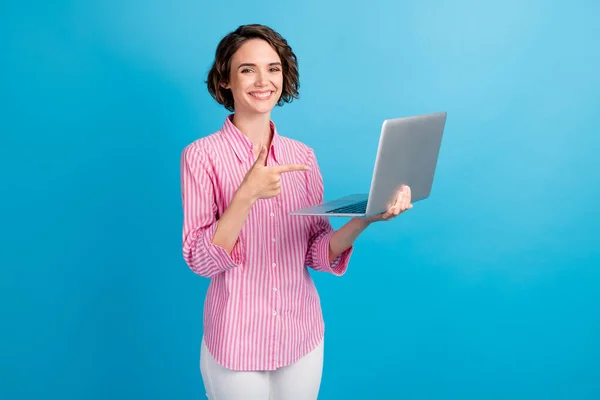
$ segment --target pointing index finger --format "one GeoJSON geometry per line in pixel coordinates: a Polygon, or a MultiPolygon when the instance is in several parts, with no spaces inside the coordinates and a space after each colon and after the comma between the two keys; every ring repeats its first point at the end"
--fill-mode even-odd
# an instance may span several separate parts
{"type": "Polygon", "coordinates": [[[272,167],[276,172],[281,173],[296,171],[306,171],[310,169],[307,165],[299,164],[287,164],[283,165],[277,166],[272,167]]]}

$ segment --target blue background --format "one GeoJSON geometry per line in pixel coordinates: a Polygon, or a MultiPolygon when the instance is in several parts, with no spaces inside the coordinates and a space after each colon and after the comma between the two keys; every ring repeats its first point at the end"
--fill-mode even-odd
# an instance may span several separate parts
{"type": "Polygon", "coordinates": [[[1,195],[0,224],[0,399],[200,399],[204,394],[199,370],[202,306],[208,281],[193,274],[181,259],[181,208],[178,159],[185,144],[218,130],[228,112],[211,100],[204,83],[218,40],[240,24],[257,22],[271,25],[288,39],[300,61],[301,99],[274,112],[273,118],[282,134],[299,139],[315,149],[323,172],[327,199],[368,188],[381,121],[385,118],[447,110],[448,119],[432,196],[393,222],[374,225],[359,238],[348,273],[341,278],[315,273],[325,313],[328,341],[320,399],[600,399],[599,161],[600,52],[599,3],[590,1],[372,1],[353,4],[341,0],[272,3],[183,1],[6,1],[0,4],[0,152],[1,195]]]}

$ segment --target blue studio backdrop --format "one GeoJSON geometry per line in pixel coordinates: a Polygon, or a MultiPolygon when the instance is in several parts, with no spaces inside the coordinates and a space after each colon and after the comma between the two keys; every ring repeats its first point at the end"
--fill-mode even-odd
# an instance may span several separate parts
{"type": "Polygon", "coordinates": [[[220,38],[243,23],[264,23],[286,36],[300,60],[301,98],[272,113],[280,132],[314,147],[323,173],[326,199],[368,189],[382,119],[447,110],[448,117],[432,196],[392,222],[373,225],[359,239],[347,274],[341,278],[313,272],[325,313],[327,340],[321,399],[600,399],[600,249],[598,200],[600,196],[599,130],[600,80],[598,1],[364,1],[356,3],[337,0],[274,3],[185,1],[4,1],[0,4],[0,181],[0,398],[8,400],[59,399],[203,399],[204,393],[199,368],[203,299],[209,281],[193,274],[182,260],[179,156],[187,143],[218,130],[228,112],[209,97],[204,81],[220,38]]]}

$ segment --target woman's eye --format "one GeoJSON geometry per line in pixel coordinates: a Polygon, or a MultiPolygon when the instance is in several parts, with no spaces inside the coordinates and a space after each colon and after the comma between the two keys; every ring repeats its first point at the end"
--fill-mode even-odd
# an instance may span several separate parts
{"type": "Polygon", "coordinates": [[[278,68],[273,68],[272,67],[271,72],[277,72],[281,70],[278,68]]]}
{"type": "Polygon", "coordinates": [[[244,69],[240,72],[245,73],[253,71],[250,69],[244,69]]]}

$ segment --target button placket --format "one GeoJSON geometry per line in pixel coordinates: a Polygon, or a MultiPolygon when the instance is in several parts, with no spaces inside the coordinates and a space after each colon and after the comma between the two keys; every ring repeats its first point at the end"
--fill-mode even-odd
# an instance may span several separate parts
{"type": "Polygon", "coordinates": [[[273,327],[272,348],[271,359],[274,366],[278,366],[279,352],[279,340],[281,333],[281,327],[282,323],[281,316],[281,309],[282,303],[280,295],[280,275],[278,266],[277,251],[280,235],[278,222],[276,217],[278,204],[277,199],[273,198],[270,203],[270,207],[268,221],[271,234],[271,247],[269,252],[271,261],[272,281],[271,294],[273,310],[272,309],[273,327]]]}
{"type": "MultiPolygon", "coordinates": [[[[274,270],[272,283],[273,299],[273,315],[275,316],[279,315],[280,311],[280,299],[278,295],[279,277],[280,276],[279,271],[275,269],[277,265],[276,261],[277,259],[277,238],[279,235],[277,222],[275,218],[271,218],[270,219],[271,231],[273,235],[272,239],[273,246],[270,252],[271,253],[272,267],[274,270]]],[[[271,209],[269,215],[272,217],[276,216],[275,215],[274,209],[277,205],[276,201],[271,201],[271,209]]]]}

